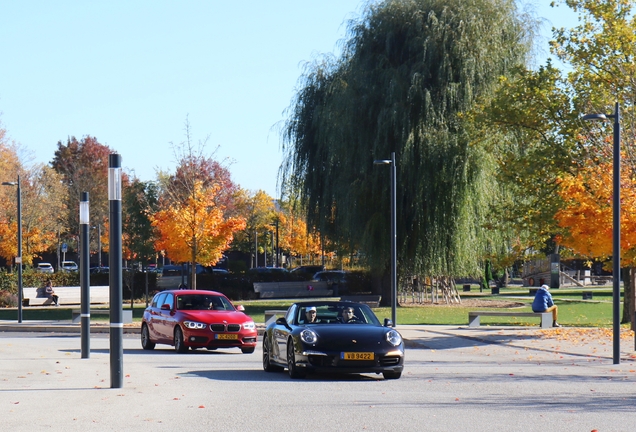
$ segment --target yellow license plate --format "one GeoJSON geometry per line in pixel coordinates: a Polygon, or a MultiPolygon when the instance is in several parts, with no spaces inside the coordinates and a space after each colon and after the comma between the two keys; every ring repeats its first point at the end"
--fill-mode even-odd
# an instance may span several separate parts
{"type": "Polygon", "coordinates": [[[341,359],[348,360],[363,360],[372,361],[374,358],[374,353],[370,352],[344,352],[342,353],[341,354],[341,359]]]}
{"type": "Polygon", "coordinates": [[[234,340],[238,339],[238,335],[236,334],[215,334],[215,339],[220,340],[234,340]]]}

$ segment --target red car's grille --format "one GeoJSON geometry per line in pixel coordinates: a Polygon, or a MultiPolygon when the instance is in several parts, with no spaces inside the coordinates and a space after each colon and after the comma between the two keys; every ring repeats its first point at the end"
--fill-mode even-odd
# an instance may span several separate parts
{"type": "Polygon", "coordinates": [[[210,324],[210,329],[214,332],[236,332],[240,331],[241,327],[240,324],[210,324]]]}

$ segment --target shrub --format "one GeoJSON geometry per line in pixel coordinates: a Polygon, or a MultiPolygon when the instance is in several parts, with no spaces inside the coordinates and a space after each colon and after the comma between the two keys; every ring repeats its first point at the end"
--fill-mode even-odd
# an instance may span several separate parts
{"type": "Polygon", "coordinates": [[[6,290],[2,290],[1,292],[0,290],[0,307],[17,307],[17,295],[10,292],[6,290]]]}

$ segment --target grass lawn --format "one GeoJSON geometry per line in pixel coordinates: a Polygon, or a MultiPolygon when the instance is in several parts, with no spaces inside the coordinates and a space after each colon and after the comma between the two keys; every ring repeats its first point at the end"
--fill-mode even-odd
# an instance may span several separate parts
{"type": "MultiPolygon", "coordinates": [[[[514,287],[501,289],[499,295],[492,295],[478,292],[460,293],[464,304],[460,305],[431,304],[411,305],[408,301],[396,311],[398,324],[417,324],[468,325],[468,312],[472,310],[492,310],[530,312],[532,299],[527,288],[514,287]],[[502,300],[518,302],[525,306],[512,308],[501,308],[497,303],[502,300]],[[484,307],[476,307],[469,304],[477,298],[484,307]],[[487,302],[493,302],[493,306],[489,307],[487,302]]],[[[559,306],[559,322],[564,326],[601,327],[612,327],[612,287],[602,287],[600,288],[575,288],[551,289],[556,304],[559,306]],[[582,300],[582,291],[593,291],[593,300],[582,300]]],[[[264,322],[264,311],[269,310],[286,310],[296,299],[275,299],[273,300],[256,300],[236,301],[235,304],[242,304],[249,315],[258,323],[264,322]]],[[[71,309],[79,309],[79,307],[62,307],[23,307],[23,320],[71,320],[71,309]]],[[[539,326],[540,318],[492,317],[481,317],[481,325],[524,325],[539,326]]],[[[16,320],[16,308],[12,309],[0,309],[0,320],[16,320]]],[[[381,307],[373,310],[380,319],[391,317],[391,307],[381,307]]],[[[140,320],[145,306],[145,302],[135,304],[133,312],[134,321],[140,320]]],[[[91,316],[91,321],[109,321],[108,316],[97,316],[91,316]]],[[[123,304],[124,309],[129,309],[131,304],[123,304]]]]}

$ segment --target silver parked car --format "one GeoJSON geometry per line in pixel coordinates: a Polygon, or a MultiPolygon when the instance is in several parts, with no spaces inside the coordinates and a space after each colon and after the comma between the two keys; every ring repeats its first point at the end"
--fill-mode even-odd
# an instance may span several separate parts
{"type": "Polygon", "coordinates": [[[63,261],[61,264],[61,271],[68,272],[77,272],[78,270],[78,264],[73,261],[63,261]]]}
{"type": "Polygon", "coordinates": [[[36,271],[43,273],[50,273],[48,274],[54,273],[54,269],[50,263],[42,262],[43,263],[39,263],[36,268],[36,271]]]}

